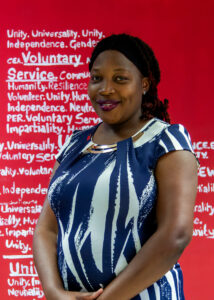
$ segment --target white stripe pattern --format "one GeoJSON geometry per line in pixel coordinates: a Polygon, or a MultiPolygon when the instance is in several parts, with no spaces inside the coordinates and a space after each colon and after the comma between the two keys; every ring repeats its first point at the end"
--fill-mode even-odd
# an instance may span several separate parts
{"type": "Polygon", "coordinates": [[[68,227],[65,233],[64,234],[63,227],[63,226],[59,218],[59,223],[62,234],[62,246],[66,262],[70,269],[73,274],[74,275],[82,290],[86,290],[80,278],[78,273],[75,268],[75,263],[74,265],[73,259],[70,252],[69,243],[68,239],[70,235],[71,229],[73,224],[75,209],[76,201],[78,186],[77,184],[77,187],[75,191],[75,194],[73,198],[72,208],[71,209],[70,216],[69,220],[68,227]]]}
{"type": "Polygon", "coordinates": [[[192,146],[190,142],[190,137],[187,137],[187,134],[186,136],[184,128],[180,123],[179,125],[179,129],[180,131],[183,135],[188,145],[192,152],[194,152],[192,146]]]}
{"type": "Polygon", "coordinates": [[[113,267],[114,252],[115,246],[116,233],[117,227],[117,223],[120,207],[120,188],[121,166],[120,168],[117,183],[117,189],[115,203],[115,210],[113,219],[112,224],[112,232],[111,249],[111,258],[112,268],[112,272],[114,272],[113,267]]]}
{"type": "Polygon", "coordinates": [[[150,300],[149,294],[147,289],[143,290],[139,295],[141,300],[150,300]]]}
{"type": "Polygon", "coordinates": [[[130,230],[127,235],[127,237],[122,249],[120,254],[119,259],[116,265],[115,270],[115,274],[118,275],[127,265],[127,261],[123,253],[124,253],[125,248],[128,240],[131,233],[131,230],[130,230]]]}
{"type": "Polygon", "coordinates": [[[172,274],[171,271],[168,271],[165,275],[166,278],[171,288],[171,296],[172,296],[171,300],[178,300],[177,297],[176,293],[176,289],[174,279],[172,274]]]}
{"type": "Polygon", "coordinates": [[[65,142],[62,147],[61,147],[59,151],[55,156],[56,160],[57,160],[58,158],[62,153],[66,148],[66,153],[71,147],[71,145],[72,147],[74,143],[71,143],[69,146],[70,140],[71,142],[72,134],[65,142]]]}
{"type": "MultiPolygon", "coordinates": [[[[134,147],[136,148],[141,146],[154,138],[154,136],[156,136],[162,132],[162,130],[163,130],[169,126],[169,124],[162,122],[154,122],[156,123],[152,124],[146,131],[144,127],[143,128],[145,131],[141,137],[138,140],[134,142],[134,147]]],[[[145,124],[148,125],[152,122],[145,124]]],[[[153,120],[154,119],[150,120],[153,121],[153,120]]],[[[147,125],[146,127],[148,127],[147,125]]],[[[141,130],[142,132],[142,129],[141,130]]]]}
{"type": "Polygon", "coordinates": [[[159,145],[163,147],[166,154],[167,153],[169,152],[166,146],[163,142],[164,141],[160,140],[159,145]]]}
{"type": "Polygon", "coordinates": [[[128,213],[126,219],[125,225],[127,226],[129,222],[133,219],[133,225],[132,232],[135,245],[136,252],[138,252],[140,250],[141,246],[140,240],[138,232],[137,224],[139,213],[139,201],[136,192],[135,187],[133,181],[133,175],[131,171],[129,159],[127,153],[127,169],[128,177],[129,197],[129,208],[128,213]]]}
{"type": "Polygon", "coordinates": [[[156,300],[160,300],[160,288],[158,284],[156,283],[154,283],[153,287],[154,285],[154,287],[156,298],[156,300]]]}
{"type": "Polygon", "coordinates": [[[179,282],[180,281],[179,278],[178,272],[176,268],[174,266],[173,269],[176,275],[177,285],[178,299],[179,300],[180,300],[180,295],[179,282]]]}
{"type": "Polygon", "coordinates": [[[168,130],[167,128],[165,131],[173,145],[175,150],[183,150],[183,148],[178,141],[168,130]]]}
{"type": "Polygon", "coordinates": [[[91,204],[91,209],[92,213],[91,213],[87,231],[89,231],[91,235],[92,254],[96,265],[98,269],[102,272],[103,270],[103,247],[104,239],[106,224],[106,216],[108,211],[109,205],[109,194],[110,180],[110,176],[115,165],[115,160],[108,165],[103,172],[98,178],[94,191],[91,204]],[[105,186],[105,193],[103,193],[103,186],[105,186]]]}

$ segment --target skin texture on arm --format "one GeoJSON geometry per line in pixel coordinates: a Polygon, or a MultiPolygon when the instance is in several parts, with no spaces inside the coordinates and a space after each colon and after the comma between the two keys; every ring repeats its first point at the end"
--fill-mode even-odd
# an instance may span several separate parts
{"type": "MultiPolygon", "coordinates": [[[[57,262],[57,238],[58,230],[57,221],[55,216],[50,206],[48,199],[46,198],[45,202],[36,227],[33,240],[33,248],[34,262],[47,300],[89,300],[96,299],[102,293],[102,289],[99,290],[93,293],[87,293],[73,292],[65,291],[58,271],[57,262]]],[[[53,169],[53,176],[60,163],[56,162],[53,169]]]]}
{"type": "Polygon", "coordinates": [[[159,160],[155,172],[158,188],[158,193],[156,213],[158,226],[157,230],[149,239],[128,265],[104,290],[104,291],[98,299],[103,300],[111,299],[118,300],[128,300],[135,296],[161,278],[177,261],[184,249],[191,240],[193,227],[193,215],[195,199],[197,188],[197,164],[194,155],[188,151],[175,151],[162,156],[159,160]]]}

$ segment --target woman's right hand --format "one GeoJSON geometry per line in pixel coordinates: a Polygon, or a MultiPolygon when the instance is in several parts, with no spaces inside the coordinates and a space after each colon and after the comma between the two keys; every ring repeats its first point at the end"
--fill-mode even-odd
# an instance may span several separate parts
{"type": "Polygon", "coordinates": [[[102,294],[103,290],[102,288],[94,292],[74,292],[62,290],[55,292],[54,292],[47,296],[46,300],[92,300],[96,299],[102,294]]]}
{"type": "Polygon", "coordinates": [[[99,289],[98,291],[94,292],[72,292],[72,293],[74,296],[74,300],[91,300],[96,299],[102,294],[103,290],[104,289],[99,289]]]}

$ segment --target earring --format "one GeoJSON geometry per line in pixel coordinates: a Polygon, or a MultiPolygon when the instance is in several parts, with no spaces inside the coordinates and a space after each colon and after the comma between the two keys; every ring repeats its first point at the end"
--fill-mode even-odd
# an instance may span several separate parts
{"type": "Polygon", "coordinates": [[[144,90],[143,92],[144,96],[146,94],[146,90],[144,90]]]}

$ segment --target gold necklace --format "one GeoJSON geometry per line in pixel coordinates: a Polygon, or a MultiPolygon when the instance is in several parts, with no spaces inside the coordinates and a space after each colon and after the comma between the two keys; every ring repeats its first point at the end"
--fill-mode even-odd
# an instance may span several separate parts
{"type": "MultiPolygon", "coordinates": [[[[94,154],[101,153],[105,153],[115,151],[117,150],[117,143],[112,144],[108,145],[101,145],[93,143],[93,144],[88,147],[84,152],[83,150],[83,154],[90,153],[96,153],[94,154]]],[[[132,139],[133,142],[137,141],[143,134],[143,132],[139,132],[139,133],[133,136],[132,139]]]]}

